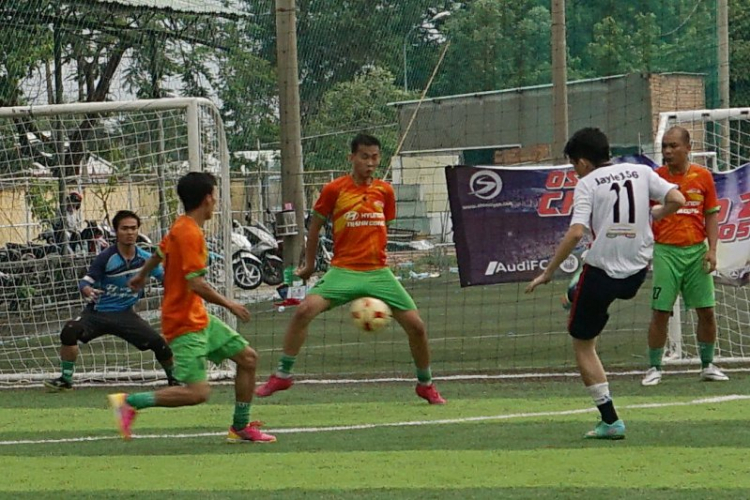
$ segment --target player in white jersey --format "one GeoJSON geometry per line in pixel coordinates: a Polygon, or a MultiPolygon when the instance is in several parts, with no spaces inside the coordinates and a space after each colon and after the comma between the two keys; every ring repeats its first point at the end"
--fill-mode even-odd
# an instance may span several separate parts
{"type": "Polygon", "coordinates": [[[573,214],[569,228],[559,245],[547,268],[527,286],[526,293],[531,293],[538,285],[550,282],[554,272],[578,245],[586,230],[590,231],[594,239],[588,252],[572,303],[568,325],[580,374],[601,414],[601,421],[584,437],[603,439],[623,439],[626,425],[618,418],[610,393],[606,374],[596,351],[596,339],[608,321],[608,308],[615,299],[632,299],[644,281],[653,250],[652,217],[657,220],[674,213],[685,204],[685,199],[676,186],[665,181],[648,166],[624,163],[614,165],[610,163],[609,143],[605,134],[596,128],[584,128],[575,133],[566,144],[564,152],[580,178],[574,190],[573,214]],[[661,203],[650,208],[651,199],[661,203]]]}

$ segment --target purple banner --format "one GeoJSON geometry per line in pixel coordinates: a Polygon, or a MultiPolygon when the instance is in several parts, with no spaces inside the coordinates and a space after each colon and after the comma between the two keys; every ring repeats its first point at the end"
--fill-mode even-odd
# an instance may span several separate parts
{"type": "MultiPolygon", "coordinates": [[[[568,227],[572,208],[573,192],[577,179],[571,167],[459,167],[446,167],[446,175],[459,268],[461,286],[467,286],[529,281],[544,269],[568,227]]],[[[750,163],[730,172],[714,174],[721,210],[719,216],[718,279],[723,282],[739,285],[750,281],[750,167],[750,163]]],[[[578,255],[572,255],[561,267],[562,273],[573,274],[579,265],[578,255]]],[[[627,162],[653,164],[649,158],[639,156],[618,159],[627,162]]]]}
{"type": "Polygon", "coordinates": [[[721,282],[736,285],[746,285],[750,280],[750,162],[736,169],[728,172],[715,173],[714,176],[720,208],[719,216],[719,243],[717,247],[717,279],[721,282]]]}

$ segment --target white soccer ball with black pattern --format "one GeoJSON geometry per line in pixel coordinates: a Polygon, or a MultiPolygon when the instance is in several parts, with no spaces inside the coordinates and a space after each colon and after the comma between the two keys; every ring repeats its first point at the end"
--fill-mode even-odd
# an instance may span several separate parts
{"type": "Polygon", "coordinates": [[[370,297],[365,297],[354,300],[351,304],[350,311],[354,324],[361,329],[367,332],[374,332],[382,329],[388,325],[392,318],[392,312],[389,306],[381,300],[370,297]]]}

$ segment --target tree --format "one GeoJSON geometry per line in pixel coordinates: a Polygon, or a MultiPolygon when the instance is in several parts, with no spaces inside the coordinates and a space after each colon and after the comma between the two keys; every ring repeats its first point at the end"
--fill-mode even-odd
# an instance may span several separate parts
{"type": "Polygon", "coordinates": [[[637,54],[634,50],[634,42],[633,37],[627,28],[611,17],[607,17],[594,25],[593,41],[587,46],[587,61],[589,65],[588,69],[593,75],[602,76],[607,76],[632,72],[639,66],[640,62],[637,58],[637,54]]]}
{"type": "Polygon", "coordinates": [[[40,67],[44,60],[50,58],[52,54],[52,37],[46,26],[31,21],[34,11],[42,7],[44,2],[37,0],[18,6],[16,10],[2,11],[1,15],[5,18],[11,17],[12,22],[8,23],[4,22],[0,23],[0,106],[4,107],[20,105],[25,101],[21,87],[21,83],[40,67]]]}
{"type": "MultiPolygon", "coordinates": [[[[439,12],[450,9],[454,2],[447,0],[342,0],[334,2],[321,2],[317,0],[297,0],[298,58],[302,115],[304,125],[316,112],[326,92],[338,84],[350,81],[358,74],[367,68],[376,66],[388,70],[402,82],[402,48],[405,36],[413,26],[419,26],[439,12]]],[[[253,36],[260,49],[258,55],[275,65],[276,60],[274,0],[244,0],[249,9],[259,13],[256,20],[258,25],[253,36]]],[[[427,51],[418,50],[427,58],[436,58],[437,45],[422,33],[413,41],[427,47],[427,51]]],[[[430,73],[433,64],[417,65],[415,74],[409,76],[418,85],[423,85],[430,73]]]]}
{"type": "Polygon", "coordinates": [[[393,75],[385,69],[375,67],[367,69],[356,75],[352,81],[337,84],[324,95],[318,111],[311,119],[305,134],[311,136],[332,131],[341,131],[341,133],[324,136],[304,142],[305,171],[318,171],[331,170],[344,171],[349,169],[346,157],[349,152],[348,146],[350,138],[357,132],[368,132],[378,137],[382,145],[382,165],[389,165],[398,143],[397,110],[388,103],[414,97],[395,84],[393,75]]]}
{"type": "Polygon", "coordinates": [[[568,4],[567,20],[568,24],[567,44],[572,58],[569,64],[572,77],[594,78],[630,72],[667,72],[676,71],[697,72],[710,74],[715,72],[716,39],[715,34],[715,13],[710,2],[696,2],[688,0],[677,0],[673,2],[652,3],[618,2],[614,1],[593,3],[582,0],[574,0],[568,4]]]}
{"type": "Polygon", "coordinates": [[[217,86],[219,98],[222,102],[222,116],[224,120],[230,152],[257,149],[259,143],[275,142],[279,137],[278,92],[275,68],[259,55],[252,36],[253,27],[247,23],[226,26],[227,43],[233,50],[221,52],[219,56],[217,86]]]}
{"type": "Polygon", "coordinates": [[[457,94],[501,89],[548,82],[550,78],[550,39],[551,23],[549,10],[532,0],[476,0],[454,14],[445,24],[446,37],[452,44],[431,95],[457,94]]]}
{"type": "Polygon", "coordinates": [[[750,0],[732,0],[729,5],[730,12],[730,101],[732,106],[742,107],[750,106],[750,0]]]}

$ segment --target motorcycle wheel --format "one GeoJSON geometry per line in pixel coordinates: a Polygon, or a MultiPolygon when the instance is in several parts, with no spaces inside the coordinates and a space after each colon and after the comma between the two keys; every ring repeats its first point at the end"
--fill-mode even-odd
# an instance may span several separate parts
{"type": "Polygon", "coordinates": [[[262,270],[263,280],[266,284],[274,286],[282,283],[283,279],[283,262],[275,260],[263,260],[262,270]]]}
{"type": "Polygon", "coordinates": [[[262,275],[260,267],[252,260],[248,258],[241,258],[239,261],[233,264],[233,271],[234,283],[240,288],[244,290],[252,290],[260,286],[262,282],[262,275]]]}

